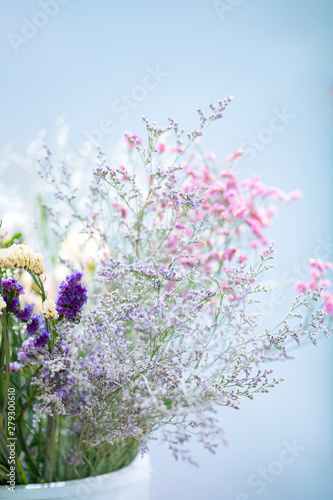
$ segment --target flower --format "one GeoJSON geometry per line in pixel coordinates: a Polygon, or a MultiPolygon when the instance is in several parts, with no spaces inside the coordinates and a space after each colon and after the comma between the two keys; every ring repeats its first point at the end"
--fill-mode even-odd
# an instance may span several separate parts
{"type": "Polygon", "coordinates": [[[7,269],[11,269],[15,268],[24,269],[33,272],[38,275],[42,274],[44,272],[43,263],[43,256],[39,253],[35,253],[31,247],[27,245],[23,244],[14,244],[9,247],[0,249],[0,268],[7,269]]]}
{"type": "Polygon", "coordinates": [[[18,362],[14,361],[16,362],[10,362],[10,370],[16,373],[18,373],[21,368],[22,365],[18,362]]]}
{"type": "Polygon", "coordinates": [[[8,278],[10,279],[5,279],[2,281],[2,285],[4,293],[4,295],[8,295],[13,294],[17,297],[21,294],[25,293],[24,292],[24,288],[17,280],[13,278],[8,278]]]}
{"type": "Polygon", "coordinates": [[[27,325],[27,331],[28,335],[32,335],[36,333],[39,328],[39,324],[40,320],[39,316],[36,314],[34,314],[31,318],[30,322],[27,325]]]}
{"type": "Polygon", "coordinates": [[[135,134],[125,134],[125,141],[129,143],[128,144],[130,150],[134,149],[135,146],[139,146],[141,144],[141,140],[139,136],[135,134]]]}
{"type": "Polygon", "coordinates": [[[45,318],[49,319],[54,320],[58,319],[59,315],[57,311],[56,310],[55,303],[53,299],[47,299],[43,302],[42,309],[43,313],[45,317],[45,318]]]}
{"type": "Polygon", "coordinates": [[[0,314],[2,314],[2,310],[6,308],[7,306],[7,304],[1,295],[0,298],[0,314]]]}
{"type": "Polygon", "coordinates": [[[329,291],[328,291],[324,293],[324,311],[328,314],[333,316],[333,292],[329,291]]]}
{"type": "Polygon", "coordinates": [[[44,329],[34,340],[34,346],[37,348],[43,347],[48,341],[50,339],[50,335],[48,331],[44,329]]]}
{"type": "Polygon", "coordinates": [[[23,341],[23,342],[20,349],[18,353],[18,360],[23,362],[23,363],[32,361],[34,357],[34,346],[35,340],[33,337],[29,337],[27,340],[23,341]]]}
{"type": "MultiPolygon", "coordinates": [[[[10,312],[16,315],[19,313],[20,309],[20,305],[19,298],[14,296],[11,300],[10,303],[9,308],[9,312],[10,312]]],[[[8,297],[5,297],[5,300],[8,304],[8,297]]]]}
{"type": "Polygon", "coordinates": [[[79,271],[74,271],[74,273],[66,277],[66,279],[59,286],[58,297],[56,303],[56,309],[60,316],[63,316],[72,321],[74,321],[82,310],[83,307],[87,300],[87,289],[85,285],[81,283],[82,275],[79,271]]]}
{"type": "Polygon", "coordinates": [[[241,156],[242,156],[243,152],[243,150],[241,149],[237,149],[239,150],[234,151],[228,155],[225,159],[225,161],[229,163],[232,162],[241,156]]]}
{"type": "Polygon", "coordinates": [[[17,317],[20,321],[27,322],[30,320],[33,309],[33,305],[31,304],[27,304],[17,315],[17,317]]]}

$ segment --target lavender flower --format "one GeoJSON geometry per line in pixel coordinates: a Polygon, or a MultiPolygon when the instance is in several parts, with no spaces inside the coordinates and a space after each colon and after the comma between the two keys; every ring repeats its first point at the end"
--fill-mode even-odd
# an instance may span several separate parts
{"type": "Polygon", "coordinates": [[[64,317],[71,321],[75,321],[81,312],[84,305],[87,301],[87,288],[81,281],[82,277],[82,273],[78,271],[74,271],[74,273],[66,277],[66,280],[59,285],[58,296],[56,303],[56,309],[60,316],[64,317]]]}

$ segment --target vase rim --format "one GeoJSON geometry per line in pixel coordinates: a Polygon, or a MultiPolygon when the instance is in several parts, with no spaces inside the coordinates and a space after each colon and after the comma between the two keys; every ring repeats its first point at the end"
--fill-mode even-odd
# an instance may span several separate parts
{"type": "MultiPolygon", "coordinates": [[[[131,464],[119,470],[100,475],[92,476],[80,479],[47,483],[33,483],[26,485],[19,485],[15,486],[15,499],[28,498],[20,495],[22,495],[39,491],[43,496],[38,495],[39,500],[58,498],[61,488],[61,498],[71,497],[72,498],[78,497],[83,493],[96,493],[107,490],[114,490],[123,486],[136,483],[142,481],[149,480],[151,471],[150,458],[146,453],[143,457],[139,454],[131,464]]],[[[8,490],[9,487],[2,485],[0,491],[8,490]]]]}

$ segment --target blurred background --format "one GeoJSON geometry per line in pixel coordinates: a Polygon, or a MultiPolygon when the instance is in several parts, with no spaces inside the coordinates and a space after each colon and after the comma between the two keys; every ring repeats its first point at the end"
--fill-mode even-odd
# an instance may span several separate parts
{"type": "MultiPolygon", "coordinates": [[[[82,168],[98,144],[111,156],[123,131],[142,132],[142,114],[164,126],[171,115],[184,128],[197,128],[197,109],[232,94],[234,98],[222,119],[209,129],[202,143],[203,149],[215,151],[221,161],[233,150],[243,147],[244,155],[239,167],[239,176],[249,176],[259,172],[265,184],[276,185],[285,190],[301,189],[304,195],[300,201],[282,207],[268,235],[277,242],[277,268],[271,272],[271,280],[278,280],[284,297],[278,304],[267,303],[265,311],[272,324],[287,311],[293,295],[287,290],[291,282],[306,279],[306,263],[311,255],[328,260],[333,257],[332,204],[332,160],[333,34],[332,30],[333,4],[330,0],[304,1],[231,0],[219,1],[189,0],[161,2],[157,0],[90,1],[80,0],[1,0],[0,5],[0,48],[1,64],[0,93],[0,159],[1,207],[8,213],[20,207],[22,223],[30,210],[29,200],[37,181],[36,151],[43,140],[64,154],[68,163],[82,168]]],[[[220,414],[229,443],[212,456],[193,444],[193,456],[200,464],[199,468],[174,461],[166,446],[151,444],[152,467],[151,500],[225,500],[282,500],[330,500],[333,492],[332,401],[332,342],[323,339],[317,348],[307,346],[295,352],[296,359],[278,366],[278,374],[287,380],[268,395],[260,395],[252,402],[244,402],[241,412],[225,408],[220,414]]]]}

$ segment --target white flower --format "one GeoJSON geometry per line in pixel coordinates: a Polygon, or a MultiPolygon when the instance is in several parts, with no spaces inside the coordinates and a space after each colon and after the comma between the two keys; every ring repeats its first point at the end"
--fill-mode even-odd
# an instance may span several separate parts
{"type": "Polygon", "coordinates": [[[44,272],[43,263],[43,258],[41,254],[34,252],[30,246],[22,244],[13,244],[11,247],[5,248],[0,249],[0,268],[7,269],[19,268],[21,269],[23,268],[29,271],[31,271],[38,275],[42,274],[44,272]]]}
{"type": "Polygon", "coordinates": [[[6,308],[7,306],[7,305],[2,296],[0,294],[0,315],[2,314],[2,310],[6,308]]]}
{"type": "Polygon", "coordinates": [[[55,307],[55,303],[53,299],[47,299],[43,302],[42,309],[43,313],[45,317],[45,318],[49,319],[54,320],[58,319],[59,315],[55,307]]]}

